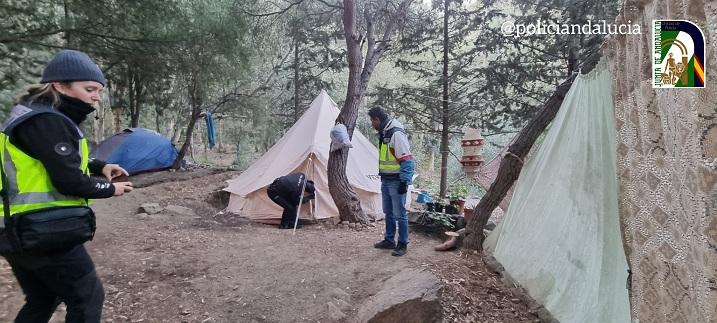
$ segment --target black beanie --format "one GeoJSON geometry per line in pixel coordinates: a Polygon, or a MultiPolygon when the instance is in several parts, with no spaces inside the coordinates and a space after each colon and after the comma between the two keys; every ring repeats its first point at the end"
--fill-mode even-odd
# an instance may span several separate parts
{"type": "Polygon", "coordinates": [[[106,80],[99,66],[93,62],[89,56],[85,53],[73,50],[62,50],[50,61],[43,71],[41,83],[72,81],[94,81],[100,83],[104,86],[106,85],[106,80]]]}

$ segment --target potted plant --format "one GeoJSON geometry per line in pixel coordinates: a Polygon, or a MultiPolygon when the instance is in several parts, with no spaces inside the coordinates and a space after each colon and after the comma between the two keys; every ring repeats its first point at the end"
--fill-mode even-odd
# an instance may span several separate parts
{"type": "Polygon", "coordinates": [[[465,185],[458,184],[451,187],[449,194],[450,204],[455,205],[459,213],[463,211],[468,191],[465,185]]]}

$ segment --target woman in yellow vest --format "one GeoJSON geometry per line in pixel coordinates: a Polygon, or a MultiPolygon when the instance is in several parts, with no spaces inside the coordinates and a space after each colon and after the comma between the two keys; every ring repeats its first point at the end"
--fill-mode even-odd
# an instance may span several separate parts
{"type": "MultiPolygon", "coordinates": [[[[86,54],[77,51],[65,50],[58,53],[44,69],[41,84],[30,86],[27,92],[19,98],[2,126],[0,160],[2,165],[3,203],[0,215],[0,236],[17,229],[16,225],[25,215],[43,212],[68,212],[71,208],[88,207],[90,199],[118,196],[133,190],[130,182],[110,183],[113,178],[128,174],[120,166],[89,159],[87,142],[79,126],[100,100],[106,81],[101,70],[86,54]],[[89,177],[90,173],[104,176],[106,180],[89,177]]],[[[67,307],[66,322],[100,322],[104,292],[92,260],[82,244],[45,252],[8,251],[8,239],[0,239],[0,251],[10,265],[26,297],[26,303],[16,316],[15,322],[48,322],[59,303],[64,302],[67,307]]]]}

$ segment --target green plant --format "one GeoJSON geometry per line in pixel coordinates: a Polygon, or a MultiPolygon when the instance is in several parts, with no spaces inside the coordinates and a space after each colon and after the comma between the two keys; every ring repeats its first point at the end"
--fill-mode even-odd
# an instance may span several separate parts
{"type": "Polygon", "coordinates": [[[425,213],[427,220],[425,224],[428,225],[438,226],[442,227],[446,229],[452,229],[456,226],[454,225],[455,219],[450,215],[445,213],[433,212],[427,212],[425,213]]]}
{"type": "Polygon", "coordinates": [[[468,194],[468,189],[464,184],[459,182],[452,185],[449,191],[449,199],[454,200],[464,200],[467,198],[468,194]]]}

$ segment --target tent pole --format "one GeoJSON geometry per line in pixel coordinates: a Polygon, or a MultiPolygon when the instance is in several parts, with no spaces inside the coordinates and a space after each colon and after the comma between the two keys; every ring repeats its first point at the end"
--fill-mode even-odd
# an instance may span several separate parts
{"type": "MultiPolygon", "coordinates": [[[[319,210],[317,208],[315,213],[313,209],[319,205],[319,195],[316,189],[316,186],[314,186],[314,199],[313,201],[309,201],[309,205],[311,209],[311,217],[314,221],[314,223],[315,223],[319,222],[316,220],[316,214],[319,210]]],[[[314,160],[312,157],[311,162],[311,178],[316,179],[315,174],[316,176],[316,167],[314,167],[314,160]]]]}
{"type": "MultiPolygon", "coordinates": [[[[310,206],[312,219],[316,224],[317,220],[315,216],[314,207],[317,207],[318,203],[318,193],[315,186],[315,197],[314,201],[310,201],[310,206]]],[[[311,170],[312,174],[311,178],[315,180],[315,169],[313,161],[313,157],[312,159],[310,155],[311,166],[311,170]]],[[[316,209],[316,212],[318,212],[318,209],[316,209]]]]}

